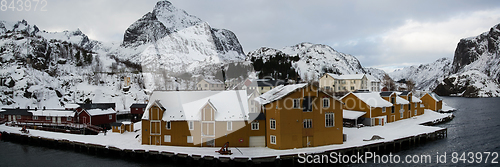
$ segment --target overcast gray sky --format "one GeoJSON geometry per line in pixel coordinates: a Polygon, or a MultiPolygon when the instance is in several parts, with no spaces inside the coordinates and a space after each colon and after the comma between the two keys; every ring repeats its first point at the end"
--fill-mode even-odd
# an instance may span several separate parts
{"type": "MultiPolygon", "coordinates": [[[[493,26],[500,23],[500,1],[494,0],[461,1],[457,0],[420,0],[416,1],[384,0],[369,1],[355,0],[247,0],[171,0],[173,5],[208,22],[212,27],[228,29],[236,34],[246,53],[264,46],[278,49],[304,42],[308,42],[328,45],[338,51],[356,56],[365,67],[375,67],[389,71],[406,66],[432,62],[442,57],[452,57],[457,44],[461,38],[475,36],[487,31],[493,26]]],[[[46,0],[46,12],[34,11],[0,11],[0,20],[13,21],[25,19],[31,24],[35,24],[41,29],[49,31],[74,30],[79,28],[92,39],[109,42],[115,41],[120,42],[127,27],[152,9],[157,0],[46,0]]]]}

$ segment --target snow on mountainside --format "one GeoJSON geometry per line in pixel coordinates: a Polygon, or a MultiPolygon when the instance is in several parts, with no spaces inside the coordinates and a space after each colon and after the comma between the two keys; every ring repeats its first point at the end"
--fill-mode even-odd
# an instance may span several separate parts
{"type": "Polygon", "coordinates": [[[428,91],[432,91],[440,82],[444,77],[449,75],[449,73],[451,66],[452,60],[448,58],[441,58],[432,63],[427,64],[417,65],[406,67],[402,69],[397,70],[393,72],[389,73],[389,75],[393,80],[397,81],[402,79],[409,80],[413,80],[415,83],[415,89],[419,90],[428,91]]]}
{"type": "Polygon", "coordinates": [[[453,66],[451,68],[452,75],[447,77],[436,87],[435,92],[441,95],[446,95],[455,94],[470,97],[500,97],[500,55],[498,54],[500,51],[500,23],[491,28],[490,31],[484,33],[478,36],[461,39],[457,46],[453,62],[453,66]]]}
{"type": "Polygon", "coordinates": [[[245,55],[241,46],[235,34],[229,30],[212,28],[209,24],[183,10],[177,8],[167,1],[158,1],[153,11],[146,14],[141,18],[132,24],[125,32],[122,47],[118,48],[110,53],[116,56],[120,60],[134,63],[141,66],[146,79],[146,85],[148,89],[171,89],[167,85],[172,85],[175,80],[179,81],[179,76],[184,83],[181,89],[193,89],[194,84],[200,78],[190,78],[189,76],[207,75],[215,76],[222,66],[237,62],[244,62],[245,55]]]}
{"type": "Polygon", "coordinates": [[[105,54],[105,48],[101,43],[91,40],[80,31],[48,32],[40,31],[37,26],[31,26],[24,20],[14,23],[0,22],[0,60],[1,64],[0,75],[0,102],[4,105],[24,108],[28,106],[40,108],[44,106],[51,108],[59,108],[68,103],[81,103],[85,101],[102,102],[115,102],[119,111],[127,110],[132,102],[143,102],[147,98],[139,81],[142,75],[126,72],[131,70],[105,54]],[[132,85],[126,89],[122,89],[123,85],[122,79],[126,76],[132,78],[132,85]],[[115,63],[115,69],[109,68],[115,63]]]}
{"type": "Polygon", "coordinates": [[[406,67],[400,70],[395,71],[389,74],[394,80],[405,79],[410,79],[416,81],[416,88],[418,89],[436,92],[437,94],[446,96],[453,95],[468,97],[500,97],[500,57],[498,54],[500,50],[500,24],[493,26],[489,31],[478,36],[461,39],[457,46],[453,60],[446,58],[439,59],[435,62],[418,66],[414,66],[406,67]]]}
{"type": "Polygon", "coordinates": [[[253,57],[264,58],[275,55],[278,53],[282,53],[289,57],[292,56],[298,56],[300,60],[292,62],[292,66],[298,73],[302,79],[307,80],[317,80],[320,76],[326,72],[341,74],[346,74],[365,73],[364,69],[359,62],[354,56],[347,54],[339,52],[335,50],[329,46],[320,44],[304,43],[299,43],[299,44],[292,46],[285,47],[281,50],[270,48],[264,47],[248,53],[247,55],[249,60],[253,57]]]}

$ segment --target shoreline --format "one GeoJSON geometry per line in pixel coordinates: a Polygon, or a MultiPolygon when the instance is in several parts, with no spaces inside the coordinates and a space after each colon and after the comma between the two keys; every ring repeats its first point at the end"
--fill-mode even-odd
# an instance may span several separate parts
{"type": "Polygon", "coordinates": [[[24,134],[19,131],[20,127],[9,127],[4,124],[0,126],[0,131],[3,139],[10,140],[9,138],[17,139],[30,143],[44,143],[50,145],[61,146],[89,152],[101,153],[117,152],[120,156],[141,157],[147,158],[154,157],[161,159],[166,157],[176,161],[181,158],[186,162],[194,160],[199,163],[210,162],[234,163],[235,162],[257,164],[270,162],[279,163],[286,161],[294,163],[299,154],[318,155],[328,154],[332,152],[339,152],[345,154],[354,154],[358,152],[375,151],[397,151],[402,149],[407,146],[416,145],[437,139],[446,137],[447,129],[424,125],[434,125],[452,120],[453,118],[452,114],[443,114],[428,110],[423,115],[395,122],[389,123],[384,126],[367,127],[359,128],[344,128],[344,133],[347,134],[347,141],[343,144],[284,150],[276,150],[263,147],[240,148],[230,147],[234,154],[232,155],[220,155],[214,152],[220,148],[216,147],[193,147],[171,146],[162,146],[140,145],[140,137],[134,138],[141,132],[112,133],[93,135],[79,135],[42,131],[30,129],[30,134],[24,134]],[[374,135],[382,136],[383,139],[368,141],[363,141],[370,138],[374,135]]]}

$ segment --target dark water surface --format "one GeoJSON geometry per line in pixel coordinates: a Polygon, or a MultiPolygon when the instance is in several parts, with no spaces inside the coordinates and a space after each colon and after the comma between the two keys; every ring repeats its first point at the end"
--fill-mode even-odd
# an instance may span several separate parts
{"type": "MultiPolygon", "coordinates": [[[[430,142],[392,154],[399,155],[402,159],[408,155],[431,155],[432,159],[431,163],[421,164],[404,164],[404,166],[440,166],[444,165],[453,166],[500,166],[499,164],[492,164],[493,155],[490,155],[488,163],[477,163],[477,157],[474,157],[476,162],[471,164],[460,161],[456,164],[452,163],[452,153],[456,151],[459,157],[462,153],[472,152],[476,154],[478,152],[495,152],[500,153],[500,98],[471,98],[449,97],[442,97],[449,106],[459,109],[453,113],[456,117],[450,122],[439,125],[437,126],[448,128],[448,137],[446,138],[430,142]],[[446,151],[446,164],[436,163],[436,155],[443,155],[446,151]]],[[[171,166],[169,161],[150,161],[127,158],[121,158],[118,156],[103,156],[77,152],[70,150],[53,149],[39,146],[33,146],[11,142],[0,141],[0,167],[7,166],[80,166],[84,167],[93,166],[114,166],[118,167],[135,166],[171,166]]],[[[360,166],[377,166],[380,165],[400,166],[403,164],[378,164],[371,163],[360,166]]],[[[359,166],[356,164],[350,164],[346,166],[359,166]]],[[[500,163],[500,156],[495,160],[500,163]]],[[[483,162],[485,159],[486,154],[483,153],[483,162]]],[[[468,156],[463,158],[469,158],[468,156]]]]}

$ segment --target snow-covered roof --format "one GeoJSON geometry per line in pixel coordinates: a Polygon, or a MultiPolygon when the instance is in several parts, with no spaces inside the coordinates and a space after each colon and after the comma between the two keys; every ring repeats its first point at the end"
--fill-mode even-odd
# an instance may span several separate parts
{"type": "Polygon", "coordinates": [[[412,95],[411,98],[412,96],[411,100],[413,100],[410,102],[417,103],[421,103],[422,101],[418,98],[412,95]]]}
{"type": "Polygon", "coordinates": [[[382,98],[378,92],[374,92],[358,93],[354,93],[350,92],[343,97],[341,99],[345,98],[347,95],[352,94],[371,107],[390,107],[394,105],[382,98]]]}
{"type": "Polygon", "coordinates": [[[260,96],[255,98],[255,101],[259,102],[262,106],[263,105],[273,102],[282,98],[296,90],[304,87],[308,85],[307,83],[304,83],[300,84],[296,84],[284,85],[280,85],[269,91],[265,93],[260,96]]]}
{"type": "Polygon", "coordinates": [[[147,107],[142,119],[149,119],[149,109],[155,104],[161,105],[164,110],[162,120],[167,121],[201,120],[201,110],[206,104],[213,106],[216,111],[214,119],[217,121],[229,121],[248,120],[248,102],[246,90],[229,90],[227,91],[154,91],[150,98],[150,102],[147,107]]]}
{"type": "Polygon", "coordinates": [[[68,103],[70,104],[65,104],[65,106],[63,107],[68,108],[75,109],[80,107],[80,105],[73,103],[68,103]]]}
{"type": "Polygon", "coordinates": [[[345,110],[344,110],[343,111],[343,118],[346,119],[350,119],[352,120],[357,119],[362,116],[366,114],[366,112],[362,111],[345,110]]]}
{"type": "Polygon", "coordinates": [[[89,114],[91,116],[101,115],[112,114],[116,113],[116,111],[114,109],[110,108],[106,109],[94,109],[86,110],[89,114]]]}
{"type": "Polygon", "coordinates": [[[436,101],[442,101],[442,98],[433,92],[429,92],[431,93],[427,93],[436,101]]]}
{"type": "Polygon", "coordinates": [[[225,84],[223,82],[217,79],[204,79],[207,83],[214,84],[225,84]]]}
{"type": "Polygon", "coordinates": [[[396,96],[396,104],[409,104],[409,101],[398,96],[396,96]]]}
{"type": "Polygon", "coordinates": [[[371,82],[380,82],[380,80],[371,75],[366,75],[367,79],[371,82]]]}
{"type": "Polygon", "coordinates": [[[353,79],[361,79],[366,75],[364,74],[355,74],[341,75],[337,75],[332,73],[328,73],[326,74],[332,77],[332,78],[340,80],[353,79]]]}
{"type": "Polygon", "coordinates": [[[34,115],[32,116],[47,116],[64,117],[73,117],[74,115],[74,111],[64,110],[38,110],[36,111],[32,110],[27,111],[30,112],[34,115]]]}

